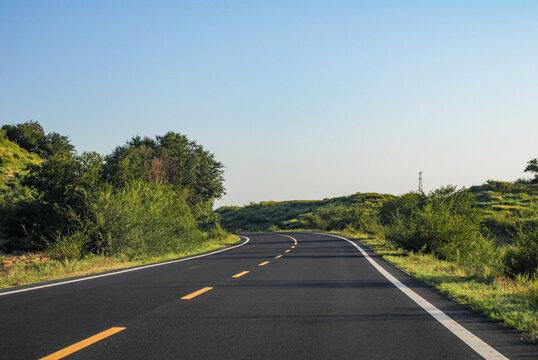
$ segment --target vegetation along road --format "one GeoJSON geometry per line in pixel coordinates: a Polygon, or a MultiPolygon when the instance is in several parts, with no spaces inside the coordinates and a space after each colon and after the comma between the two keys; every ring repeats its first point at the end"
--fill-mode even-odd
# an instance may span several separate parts
{"type": "Polygon", "coordinates": [[[537,358],[537,345],[521,342],[517,334],[472,312],[416,281],[405,273],[382,260],[362,244],[333,235],[312,233],[267,233],[243,236],[240,243],[225,249],[195,257],[86,277],[1,290],[0,295],[1,340],[0,357],[4,359],[59,358],[80,359],[211,359],[332,359],[360,358],[373,359],[519,359],[537,358]]]}

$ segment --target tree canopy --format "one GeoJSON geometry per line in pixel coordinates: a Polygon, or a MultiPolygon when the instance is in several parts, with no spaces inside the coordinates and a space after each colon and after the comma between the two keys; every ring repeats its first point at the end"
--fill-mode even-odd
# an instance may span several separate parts
{"type": "Polygon", "coordinates": [[[189,140],[186,136],[173,132],[169,132],[162,136],[158,136],[154,139],[146,137],[135,136],[123,146],[119,146],[106,158],[103,173],[106,180],[117,186],[124,186],[132,181],[139,180],[167,184],[179,189],[188,189],[194,198],[194,202],[205,202],[220,198],[225,194],[222,163],[216,161],[213,154],[194,141],[189,140]]]}
{"type": "Polygon", "coordinates": [[[49,158],[60,152],[74,152],[74,146],[70,144],[68,138],[57,133],[53,132],[47,134],[39,123],[35,121],[30,121],[24,123],[13,125],[5,125],[1,128],[5,131],[6,138],[27,151],[35,153],[44,158],[49,158]]]}

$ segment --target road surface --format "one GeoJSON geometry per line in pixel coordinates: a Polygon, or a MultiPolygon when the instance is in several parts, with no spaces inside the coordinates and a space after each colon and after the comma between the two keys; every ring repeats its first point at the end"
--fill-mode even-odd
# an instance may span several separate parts
{"type": "Polygon", "coordinates": [[[245,235],[239,244],[223,251],[189,259],[105,274],[99,277],[82,277],[68,283],[64,280],[0,291],[0,359],[6,359],[364,359],[538,359],[538,346],[523,343],[517,334],[476,314],[453,302],[382,260],[360,243],[324,234],[299,233],[245,235]]]}

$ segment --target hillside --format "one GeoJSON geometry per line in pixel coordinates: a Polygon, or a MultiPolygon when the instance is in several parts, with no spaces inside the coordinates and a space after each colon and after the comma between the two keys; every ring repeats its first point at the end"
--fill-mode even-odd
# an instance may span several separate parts
{"type": "MultiPolygon", "coordinates": [[[[243,207],[235,206],[225,206],[215,210],[221,217],[221,224],[227,231],[265,231],[278,229],[287,230],[312,228],[316,217],[325,216],[327,221],[331,221],[331,217],[336,221],[342,221],[343,212],[353,210],[371,212],[388,200],[397,198],[389,194],[365,193],[357,193],[352,195],[318,200],[300,200],[276,202],[272,201],[267,202],[253,203],[243,207]]],[[[538,184],[513,183],[496,181],[489,181],[482,185],[473,186],[467,190],[473,194],[473,204],[482,214],[485,231],[491,234],[500,242],[510,243],[516,234],[522,226],[536,227],[538,223],[538,184]]],[[[329,226],[333,228],[338,228],[343,226],[329,226]]],[[[351,215],[347,214],[348,220],[351,215]]]]}
{"type": "Polygon", "coordinates": [[[222,227],[229,231],[265,231],[275,227],[282,229],[296,229],[309,227],[309,219],[316,210],[328,207],[341,207],[371,209],[379,206],[385,201],[394,197],[393,195],[372,193],[357,193],[352,195],[325,199],[321,200],[297,200],[277,202],[272,201],[268,202],[253,203],[243,207],[234,206],[230,207],[225,206],[216,210],[221,217],[221,223],[222,227]]]}
{"type": "Polygon", "coordinates": [[[473,186],[468,190],[474,194],[475,206],[482,211],[485,226],[499,242],[510,243],[512,240],[522,228],[534,228],[538,227],[538,184],[513,183],[497,181],[489,181],[484,184],[477,186],[473,186]]]}
{"type": "Polygon", "coordinates": [[[28,164],[37,164],[43,161],[37,154],[31,153],[5,138],[5,134],[3,130],[0,130],[0,192],[4,192],[9,188],[15,186],[19,181],[17,175],[25,175],[27,172],[26,167],[27,169],[28,164]]]}

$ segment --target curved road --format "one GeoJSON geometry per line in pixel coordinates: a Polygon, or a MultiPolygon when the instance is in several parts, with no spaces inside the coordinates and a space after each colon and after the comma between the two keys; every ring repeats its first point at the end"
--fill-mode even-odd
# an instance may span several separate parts
{"type": "Polygon", "coordinates": [[[504,359],[538,359],[537,346],[521,342],[518,334],[491,322],[456,304],[382,260],[361,244],[330,235],[306,233],[248,234],[237,247],[211,254],[127,271],[113,272],[106,276],[79,278],[72,282],[61,281],[0,291],[0,359],[283,359],[504,359]]]}

